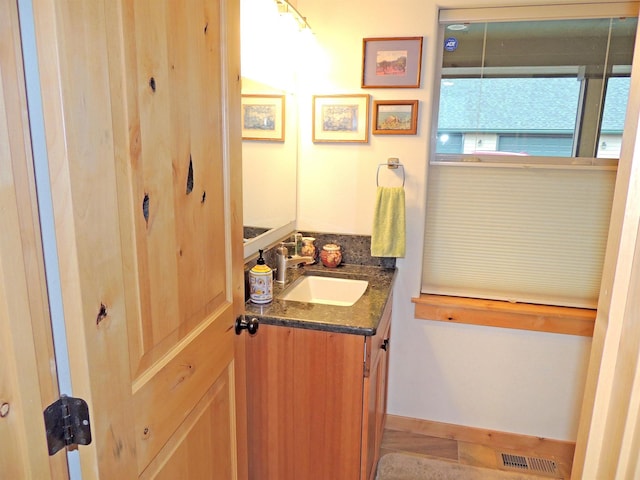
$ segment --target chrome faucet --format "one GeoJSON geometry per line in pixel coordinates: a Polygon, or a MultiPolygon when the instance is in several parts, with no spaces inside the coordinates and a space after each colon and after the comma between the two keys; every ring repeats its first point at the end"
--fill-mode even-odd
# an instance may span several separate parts
{"type": "Polygon", "coordinates": [[[309,256],[303,256],[297,255],[289,256],[287,248],[283,242],[276,250],[276,282],[285,284],[287,275],[287,269],[293,267],[297,267],[303,264],[310,264],[314,263],[315,259],[309,256]]]}

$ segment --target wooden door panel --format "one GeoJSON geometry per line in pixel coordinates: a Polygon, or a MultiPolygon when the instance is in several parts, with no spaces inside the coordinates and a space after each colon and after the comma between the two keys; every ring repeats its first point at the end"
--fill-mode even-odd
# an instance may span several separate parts
{"type": "Polygon", "coordinates": [[[131,194],[137,253],[138,288],[142,299],[140,325],[131,332],[143,337],[132,341],[132,346],[139,346],[140,365],[131,366],[136,375],[141,375],[191,331],[226,300],[227,275],[225,259],[225,230],[218,227],[224,224],[223,146],[222,141],[220,66],[220,15],[218,2],[202,0],[191,2],[188,9],[178,2],[151,2],[140,0],[134,3],[132,16],[125,34],[133,37],[127,44],[136,46],[129,54],[133,59],[126,63],[135,65],[135,72],[129,71],[129,98],[135,98],[137,115],[129,119],[140,133],[136,139],[136,159],[131,165],[131,194]]]}
{"type": "Polygon", "coordinates": [[[138,472],[142,472],[166,444],[173,443],[179,426],[219,376],[233,362],[233,308],[228,287],[224,222],[225,193],[223,171],[223,130],[220,74],[221,66],[220,7],[218,1],[195,0],[186,8],[178,2],[153,2],[138,0],[133,3],[133,18],[124,34],[133,36],[128,44],[136,46],[129,54],[136,59],[136,70],[128,72],[127,86],[137,100],[138,118],[129,118],[140,127],[136,162],[131,165],[133,212],[135,227],[138,271],[137,287],[145,301],[133,333],[143,337],[130,339],[130,347],[141,346],[142,350],[132,360],[131,371],[137,373],[133,385],[138,472]]]}
{"type": "Polygon", "coordinates": [[[228,425],[233,425],[232,411],[227,407],[234,402],[234,374],[232,368],[226,368],[181,424],[170,441],[162,449],[159,455],[139,477],[143,480],[151,479],[160,480],[220,478],[221,479],[235,478],[235,462],[233,446],[235,442],[234,434],[228,425]]]}
{"type": "Polygon", "coordinates": [[[239,110],[239,0],[194,0],[187,3],[168,0],[101,0],[93,2],[64,2],[35,0],[34,11],[41,32],[38,57],[54,61],[42,61],[45,119],[54,183],[52,191],[60,253],[63,296],[67,323],[74,389],[89,402],[94,432],[94,443],[80,449],[83,474],[90,478],[211,478],[232,479],[246,470],[237,466],[245,433],[235,428],[246,424],[236,407],[245,401],[240,387],[237,401],[235,376],[245,379],[234,348],[242,348],[232,326],[242,307],[242,242],[241,191],[230,187],[240,185],[240,128],[232,123],[239,110]]]}
{"type": "Polygon", "coordinates": [[[223,313],[213,316],[203,326],[203,331],[195,334],[193,340],[189,339],[175,349],[175,355],[171,356],[154,366],[152,376],[148,379],[144,378],[134,384],[134,395],[138,468],[141,472],[174,433],[185,417],[195,406],[211,386],[212,382],[224,372],[233,361],[233,337],[235,333],[233,326],[234,319],[231,308],[227,308],[223,313]]]}

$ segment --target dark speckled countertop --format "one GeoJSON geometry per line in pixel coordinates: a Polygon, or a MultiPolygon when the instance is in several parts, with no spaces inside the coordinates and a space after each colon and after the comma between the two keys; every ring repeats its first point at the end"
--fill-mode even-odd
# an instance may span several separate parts
{"type": "Polygon", "coordinates": [[[391,293],[396,272],[394,268],[344,264],[332,269],[326,268],[319,263],[298,268],[291,268],[287,273],[287,281],[284,285],[274,281],[274,299],[270,304],[259,305],[248,301],[245,305],[245,316],[258,318],[261,323],[266,324],[362,335],[366,336],[375,334],[387,302],[391,300],[391,293]],[[361,298],[353,306],[336,306],[312,303],[279,300],[279,295],[302,275],[315,275],[367,280],[369,284],[361,298]]]}

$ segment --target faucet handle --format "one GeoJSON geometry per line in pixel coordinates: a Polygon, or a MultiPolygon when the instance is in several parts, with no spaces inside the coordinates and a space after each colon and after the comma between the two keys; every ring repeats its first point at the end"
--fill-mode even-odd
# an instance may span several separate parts
{"type": "Polygon", "coordinates": [[[283,241],[276,249],[276,282],[280,283],[284,283],[286,279],[287,260],[288,254],[288,249],[283,241]]]}
{"type": "Polygon", "coordinates": [[[301,233],[297,232],[293,234],[294,243],[294,247],[295,255],[300,255],[301,253],[302,243],[302,239],[303,237],[301,233]]]}
{"type": "Polygon", "coordinates": [[[279,248],[281,247],[286,249],[285,256],[286,257],[295,253],[295,242],[292,242],[284,241],[280,243],[280,247],[279,248]]]}
{"type": "Polygon", "coordinates": [[[276,248],[276,254],[279,255],[283,256],[286,258],[288,255],[288,250],[286,244],[285,246],[285,242],[281,242],[279,247],[276,248]]]}

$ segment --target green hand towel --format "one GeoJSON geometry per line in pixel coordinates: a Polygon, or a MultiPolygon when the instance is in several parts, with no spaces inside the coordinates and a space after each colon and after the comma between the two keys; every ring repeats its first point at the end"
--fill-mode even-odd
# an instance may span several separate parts
{"type": "Polygon", "coordinates": [[[377,195],[374,215],[373,228],[371,242],[371,255],[378,257],[404,257],[405,253],[405,193],[403,187],[379,187],[377,189],[377,195]]]}

